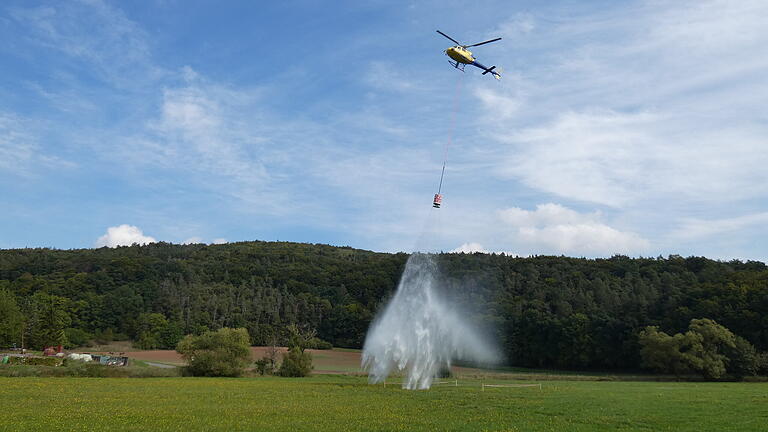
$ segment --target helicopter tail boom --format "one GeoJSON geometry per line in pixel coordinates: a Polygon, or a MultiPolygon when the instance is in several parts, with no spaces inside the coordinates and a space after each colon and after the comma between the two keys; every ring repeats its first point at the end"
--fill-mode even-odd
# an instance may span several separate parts
{"type": "Polygon", "coordinates": [[[488,67],[485,66],[477,62],[473,62],[472,65],[484,70],[485,71],[481,74],[484,75],[490,72],[497,80],[501,80],[501,76],[499,72],[495,71],[496,66],[488,67]]]}

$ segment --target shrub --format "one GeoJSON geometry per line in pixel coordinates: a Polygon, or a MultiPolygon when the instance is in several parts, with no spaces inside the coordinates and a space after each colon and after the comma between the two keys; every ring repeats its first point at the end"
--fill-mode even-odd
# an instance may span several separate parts
{"type": "Polygon", "coordinates": [[[285,354],[278,374],[285,377],[301,377],[308,376],[313,368],[312,363],[312,357],[310,353],[303,351],[299,346],[294,346],[285,354]]]}
{"type": "Polygon", "coordinates": [[[334,347],[332,344],[317,337],[314,337],[308,341],[306,348],[312,349],[325,350],[330,350],[334,347]]]}
{"type": "Polygon", "coordinates": [[[195,376],[241,376],[251,357],[249,342],[250,338],[246,329],[242,328],[237,329],[223,328],[217,331],[210,331],[198,336],[188,335],[178,343],[176,350],[184,357],[188,364],[186,371],[195,376]]]}
{"type": "Polygon", "coordinates": [[[26,357],[10,356],[8,363],[10,365],[17,365],[40,366],[60,366],[63,362],[63,358],[53,357],[26,357]]]}
{"type": "Polygon", "coordinates": [[[261,375],[273,374],[273,369],[270,362],[268,358],[264,357],[255,361],[254,364],[256,371],[261,375]]]}
{"type": "Polygon", "coordinates": [[[0,367],[0,377],[87,377],[110,378],[133,378],[156,377],[174,377],[179,376],[179,368],[129,367],[118,367],[74,361],[65,363],[64,367],[15,365],[0,367]]]}
{"type": "Polygon", "coordinates": [[[445,363],[440,366],[440,367],[436,373],[436,378],[448,378],[452,376],[450,365],[449,365],[445,363]]]}

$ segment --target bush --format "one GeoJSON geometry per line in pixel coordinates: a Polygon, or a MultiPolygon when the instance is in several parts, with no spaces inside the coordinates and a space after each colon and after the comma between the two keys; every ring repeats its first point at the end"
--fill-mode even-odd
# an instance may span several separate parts
{"type": "Polygon", "coordinates": [[[279,375],[286,377],[304,377],[309,375],[313,367],[312,364],[312,357],[310,353],[302,351],[300,347],[294,346],[284,355],[282,364],[279,370],[279,375]]]}
{"type": "Polygon", "coordinates": [[[329,350],[333,349],[333,345],[328,342],[316,337],[314,337],[308,341],[306,348],[312,349],[325,350],[329,350]]]}
{"type": "Polygon", "coordinates": [[[177,350],[187,362],[186,372],[194,376],[225,376],[232,377],[241,376],[251,357],[250,347],[249,343],[250,339],[247,330],[243,328],[235,329],[223,328],[214,332],[210,331],[198,336],[188,335],[178,343],[177,350]]]}
{"type": "Polygon", "coordinates": [[[450,378],[452,375],[451,369],[449,365],[447,364],[442,364],[436,373],[436,378],[450,378]]]}
{"type": "Polygon", "coordinates": [[[268,358],[264,357],[254,362],[255,368],[259,375],[263,375],[272,374],[274,370],[271,365],[271,363],[268,358]]]}
{"type": "Polygon", "coordinates": [[[118,367],[75,361],[66,361],[64,367],[15,365],[0,367],[0,377],[86,377],[109,378],[133,378],[156,377],[175,377],[180,375],[179,368],[129,367],[118,367]]]}
{"type": "Polygon", "coordinates": [[[10,356],[8,363],[10,365],[17,365],[40,366],[50,366],[54,367],[59,366],[63,363],[63,359],[56,357],[26,357],[10,356]]]}

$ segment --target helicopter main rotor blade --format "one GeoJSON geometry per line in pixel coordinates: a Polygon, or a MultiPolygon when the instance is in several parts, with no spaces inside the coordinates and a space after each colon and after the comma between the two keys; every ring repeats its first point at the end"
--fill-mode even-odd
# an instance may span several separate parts
{"type": "Polygon", "coordinates": [[[436,32],[442,35],[452,41],[458,45],[461,45],[461,43],[452,38],[439,30],[435,30],[438,31],[436,32]]]}
{"type": "Polygon", "coordinates": [[[465,45],[463,46],[464,48],[473,47],[489,43],[497,41],[503,39],[499,37],[494,39],[470,45],[465,45]]]}

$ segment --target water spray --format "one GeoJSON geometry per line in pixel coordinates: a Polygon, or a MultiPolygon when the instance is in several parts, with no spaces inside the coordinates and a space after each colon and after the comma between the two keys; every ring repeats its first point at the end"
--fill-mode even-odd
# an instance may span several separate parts
{"type": "Polygon", "coordinates": [[[493,364],[497,359],[496,351],[486,344],[480,334],[469,326],[455,307],[451,307],[437,295],[438,269],[435,256],[431,254],[414,253],[409,259],[394,297],[373,322],[367,334],[362,357],[362,367],[369,372],[369,383],[382,383],[391,373],[405,373],[402,387],[406,389],[429,389],[439,371],[450,367],[453,361],[459,359],[493,364]]]}

